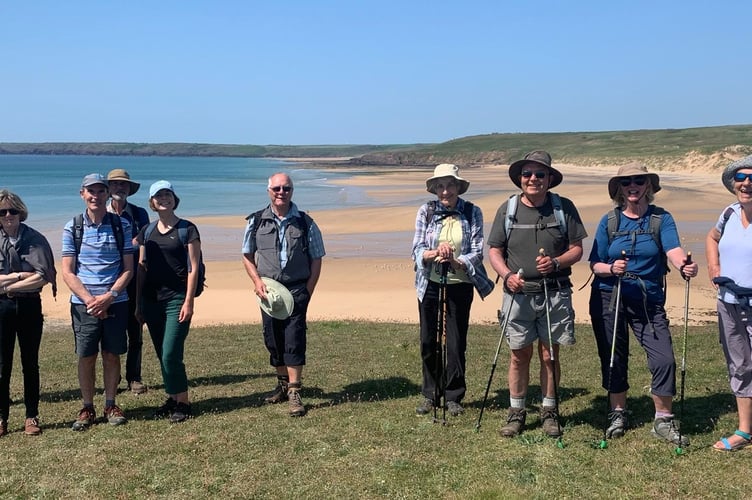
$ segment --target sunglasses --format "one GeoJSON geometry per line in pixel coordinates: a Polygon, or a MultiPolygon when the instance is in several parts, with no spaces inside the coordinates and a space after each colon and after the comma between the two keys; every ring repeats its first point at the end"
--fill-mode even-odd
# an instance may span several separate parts
{"type": "Polygon", "coordinates": [[[542,179],[546,177],[548,172],[542,171],[533,172],[529,170],[525,170],[521,172],[521,176],[524,178],[529,178],[533,176],[537,178],[538,179],[542,179]]]}
{"type": "Polygon", "coordinates": [[[16,209],[10,208],[12,209],[0,209],[0,217],[4,217],[9,214],[15,216],[19,215],[20,211],[16,209]]]}
{"type": "Polygon", "coordinates": [[[734,180],[737,182],[745,182],[743,181],[748,180],[752,181],[752,173],[745,174],[745,173],[738,172],[734,174],[734,180]]]}
{"type": "Polygon", "coordinates": [[[620,185],[625,187],[629,186],[633,183],[639,186],[643,186],[646,183],[647,179],[645,176],[634,176],[630,177],[619,178],[620,185]]]}
{"type": "Polygon", "coordinates": [[[292,187],[290,186],[275,186],[268,188],[270,189],[274,192],[278,192],[282,191],[286,193],[288,193],[292,191],[292,187]]]}

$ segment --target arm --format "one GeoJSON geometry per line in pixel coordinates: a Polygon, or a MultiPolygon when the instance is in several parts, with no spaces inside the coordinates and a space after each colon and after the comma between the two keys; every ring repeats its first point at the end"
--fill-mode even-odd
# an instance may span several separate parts
{"type": "Polygon", "coordinates": [[[583,249],[582,240],[576,242],[570,243],[566,251],[557,257],[552,257],[547,255],[535,257],[537,263],[536,267],[539,272],[545,275],[557,271],[559,269],[570,267],[581,260],[583,253],[583,249]],[[557,268],[555,261],[558,261],[558,269],[557,268]]]}
{"type": "Polygon", "coordinates": [[[195,239],[187,245],[189,262],[192,267],[187,277],[186,292],[186,296],[178,317],[178,322],[190,321],[193,315],[195,292],[198,279],[199,257],[201,245],[199,239],[195,239]]]}
{"type": "Polygon", "coordinates": [[[143,287],[146,280],[146,274],[148,270],[146,259],[146,251],[145,246],[141,245],[139,248],[139,259],[138,263],[139,269],[136,275],[136,295],[135,299],[136,303],[134,314],[142,326],[145,322],[141,309],[143,293],[143,287]]]}
{"type": "Polygon", "coordinates": [[[524,284],[524,279],[509,268],[503,254],[503,249],[498,247],[490,247],[489,252],[489,261],[492,267],[497,273],[499,276],[503,277],[503,284],[506,289],[512,293],[516,293],[521,291],[524,284]]]}
{"type": "Polygon", "coordinates": [[[258,272],[255,262],[255,252],[253,253],[243,253],[243,261],[244,267],[248,275],[251,279],[254,285],[254,293],[264,301],[266,298],[266,288],[258,272]]]}
{"type": "Polygon", "coordinates": [[[47,280],[41,275],[35,272],[21,272],[4,275],[0,278],[0,284],[2,287],[2,293],[11,295],[15,292],[20,292],[32,290],[36,290],[47,284],[47,280]]]}
{"type": "Polygon", "coordinates": [[[687,263],[687,255],[681,247],[677,247],[666,252],[667,259],[675,268],[681,272],[683,278],[687,278],[696,277],[698,270],[698,266],[696,262],[687,263]]]}
{"type": "Polygon", "coordinates": [[[713,286],[717,288],[717,285],[712,282],[713,278],[720,276],[720,262],[719,243],[721,236],[721,234],[715,226],[707,234],[705,242],[705,251],[707,263],[707,269],[709,278],[713,286]]]}
{"type": "Polygon", "coordinates": [[[322,265],[322,259],[321,258],[317,259],[313,259],[311,262],[310,271],[311,273],[306,285],[309,295],[313,295],[316,286],[320,276],[322,265]]]}

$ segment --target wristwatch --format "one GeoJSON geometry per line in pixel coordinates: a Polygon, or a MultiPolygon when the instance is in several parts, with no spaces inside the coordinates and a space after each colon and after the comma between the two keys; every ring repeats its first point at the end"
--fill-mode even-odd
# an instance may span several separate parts
{"type": "Polygon", "coordinates": [[[112,288],[109,292],[112,296],[113,298],[117,298],[119,296],[119,292],[113,289],[112,288]]]}

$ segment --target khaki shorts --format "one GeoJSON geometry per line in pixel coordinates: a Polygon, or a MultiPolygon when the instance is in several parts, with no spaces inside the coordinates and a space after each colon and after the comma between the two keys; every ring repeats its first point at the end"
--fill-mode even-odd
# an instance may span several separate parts
{"type": "MultiPolygon", "coordinates": [[[[537,340],[549,344],[549,334],[546,313],[547,306],[544,294],[510,294],[505,291],[502,306],[502,313],[506,314],[509,309],[509,301],[513,300],[506,331],[507,340],[511,349],[515,350],[525,348],[537,340]]],[[[575,314],[571,303],[571,288],[563,289],[549,290],[549,313],[551,325],[551,339],[554,344],[565,345],[575,345],[574,326],[575,314]]],[[[505,324],[503,315],[500,319],[501,325],[505,324]]]]}

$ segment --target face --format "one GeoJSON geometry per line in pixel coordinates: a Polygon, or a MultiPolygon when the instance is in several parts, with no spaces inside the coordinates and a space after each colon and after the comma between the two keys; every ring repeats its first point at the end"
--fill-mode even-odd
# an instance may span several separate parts
{"type": "Polygon", "coordinates": [[[174,210],[175,206],[175,200],[173,192],[168,189],[160,189],[152,198],[153,202],[152,205],[157,212],[164,211],[170,211],[174,210]]]}
{"type": "Polygon", "coordinates": [[[520,179],[521,187],[526,196],[533,197],[543,195],[547,192],[550,184],[550,174],[548,168],[537,163],[529,162],[522,167],[520,179]]]}
{"type": "Polygon", "coordinates": [[[125,201],[130,193],[130,184],[128,181],[118,180],[109,181],[109,188],[110,194],[112,198],[118,201],[125,201]]]}
{"type": "Polygon", "coordinates": [[[734,177],[734,190],[740,203],[752,203],[752,168],[744,168],[737,171],[734,177]]]}
{"type": "Polygon", "coordinates": [[[277,174],[272,177],[269,184],[268,191],[272,206],[287,209],[290,205],[293,193],[293,185],[291,180],[286,174],[277,174]]]}
{"type": "Polygon", "coordinates": [[[17,232],[20,222],[20,212],[16,209],[12,207],[10,203],[6,201],[0,204],[0,226],[7,232],[13,235],[17,232]]]}
{"type": "Polygon", "coordinates": [[[433,187],[439,201],[444,207],[452,209],[456,206],[458,197],[459,183],[452,177],[442,177],[434,181],[433,187]]]}
{"type": "Polygon", "coordinates": [[[107,186],[100,184],[95,184],[93,185],[82,188],[81,192],[81,196],[85,203],[88,209],[95,212],[106,209],[106,201],[109,195],[109,192],[107,186]]]}
{"type": "Polygon", "coordinates": [[[620,177],[619,180],[621,190],[624,197],[627,202],[636,203],[642,199],[648,188],[648,178],[644,175],[635,175],[637,176],[620,177]]]}

